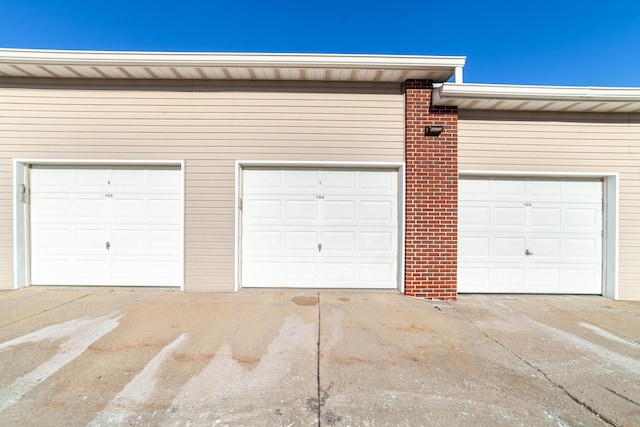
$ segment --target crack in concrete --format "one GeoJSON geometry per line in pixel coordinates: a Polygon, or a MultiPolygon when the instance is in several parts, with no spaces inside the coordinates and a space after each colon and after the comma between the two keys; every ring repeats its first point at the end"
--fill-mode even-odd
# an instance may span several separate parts
{"type": "Polygon", "coordinates": [[[630,403],[640,407],[640,404],[631,399],[624,395],[615,391],[614,390],[607,387],[603,387],[607,390],[613,394],[617,396],[630,403]]]}
{"type": "Polygon", "coordinates": [[[5,327],[22,321],[36,316],[66,305],[74,302],[84,298],[93,294],[94,293],[89,293],[65,302],[38,312],[30,315],[10,322],[2,325],[0,325],[0,329],[5,327]]]}
{"type": "Polygon", "coordinates": [[[321,344],[321,305],[320,294],[318,291],[317,295],[318,301],[318,328],[317,351],[317,411],[318,427],[321,427],[321,408],[324,403],[322,400],[322,394],[320,376],[320,366],[321,344]]]}
{"type": "Polygon", "coordinates": [[[566,388],[549,377],[543,370],[524,358],[495,338],[491,336],[485,331],[482,329],[461,310],[458,307],[452,306],[455,310],[461,314],[467,321],[487,338],[513,355],[519,360],[540,374],[553,386],[560,390],[573,401],[586,409],[595,416],[611,426],[617,426],[616,422],[601,414],[594,408],[576,397],[566,388]]]}

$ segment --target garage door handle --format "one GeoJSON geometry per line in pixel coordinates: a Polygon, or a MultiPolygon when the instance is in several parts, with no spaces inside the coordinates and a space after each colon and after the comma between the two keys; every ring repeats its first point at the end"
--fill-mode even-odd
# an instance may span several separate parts
{"type": "Polygon", "coordinates": [[[532,251],[531,253],[527,248],[524,253],[528,256],[533,255],[532,251]]]}
{"type": "Polygon", "coordinates": [[[319,252],[321,252],[322,247],[322,243],[321,245],[319,242],[318,247],[319,252]]]}
{"type": "Polygon", "coordinates": [[[108,240],[105,245],[107,251],[108,249],[109,251],[111,244],[110,246],[110,242],[108,240]]]}

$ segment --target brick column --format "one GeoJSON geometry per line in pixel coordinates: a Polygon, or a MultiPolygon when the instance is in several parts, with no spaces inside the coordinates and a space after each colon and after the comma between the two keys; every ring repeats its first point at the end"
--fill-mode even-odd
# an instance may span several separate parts
{"type": "Polygon", "coordinates": [[[456,107],[431,107],[431,83],[423,80],[408,80],[405,84],[405,152],[406,176],[405,294],[412,296],[430,299],[455,300],[457,293],[457,260],[458,168],[457,161],[458,115],[456,107]],[[425,136],[425,127],[429,125],[444,126],[444,130],[439,137],[425,136]]]}

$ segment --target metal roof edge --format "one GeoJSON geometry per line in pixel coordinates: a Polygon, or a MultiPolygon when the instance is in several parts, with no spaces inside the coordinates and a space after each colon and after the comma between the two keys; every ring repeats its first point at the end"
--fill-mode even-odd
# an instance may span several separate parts
{"type": "Polygon", "coordinates": [[[218,53],[196,52],[137,52],[115,51],[81,51],[10,49],[0,48],[0,63],[16,63],[40,65],[108,65],[125,66],[129,65],[144,66],[197,66],[242,67],[246,66],[261,67],[347,68],[371,68],[427,70],[432,69],[452,69],[464,66],[467,57],[461,56],[380,55],[374,54],[312,54],[290,53],[218,53]]]}
{"type": "Polygon", "coordinates": [[[433,93],[433,105],[439,105],[449,101],[479,100],[530,101],[600,102],[640,102],[640,88],[634,87],[588,87],[566,86],[538,86],[516,85],[480,84],[469,84],[444,83],[434,88],[433,93]]]}

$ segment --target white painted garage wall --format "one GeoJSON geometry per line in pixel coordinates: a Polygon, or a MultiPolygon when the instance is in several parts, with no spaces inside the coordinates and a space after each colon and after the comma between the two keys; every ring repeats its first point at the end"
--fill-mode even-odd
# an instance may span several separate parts
{"type": "Polygon", "coordinates": [[[620,172],[619,243],[619,298],[625,300],[640,300],[640,187],[640,115],[617,114],[475,111],[459,111],[459,170],[507,171],[573,173],[599,173],[620,172]]]}
{"type": "Polygon", "coordinates": [[[368,161],[403,162],[404,104],[399,84],[304,83],[290,82],[165,82],[123,81],[113,85],[102,81],[45,81],[0,79],[0,290],[13,287],[12,159],[35,159],[185,160],[185,270],[185,290],[234,290],[234,177],[236,160],[292,161],[368,161]]]}

